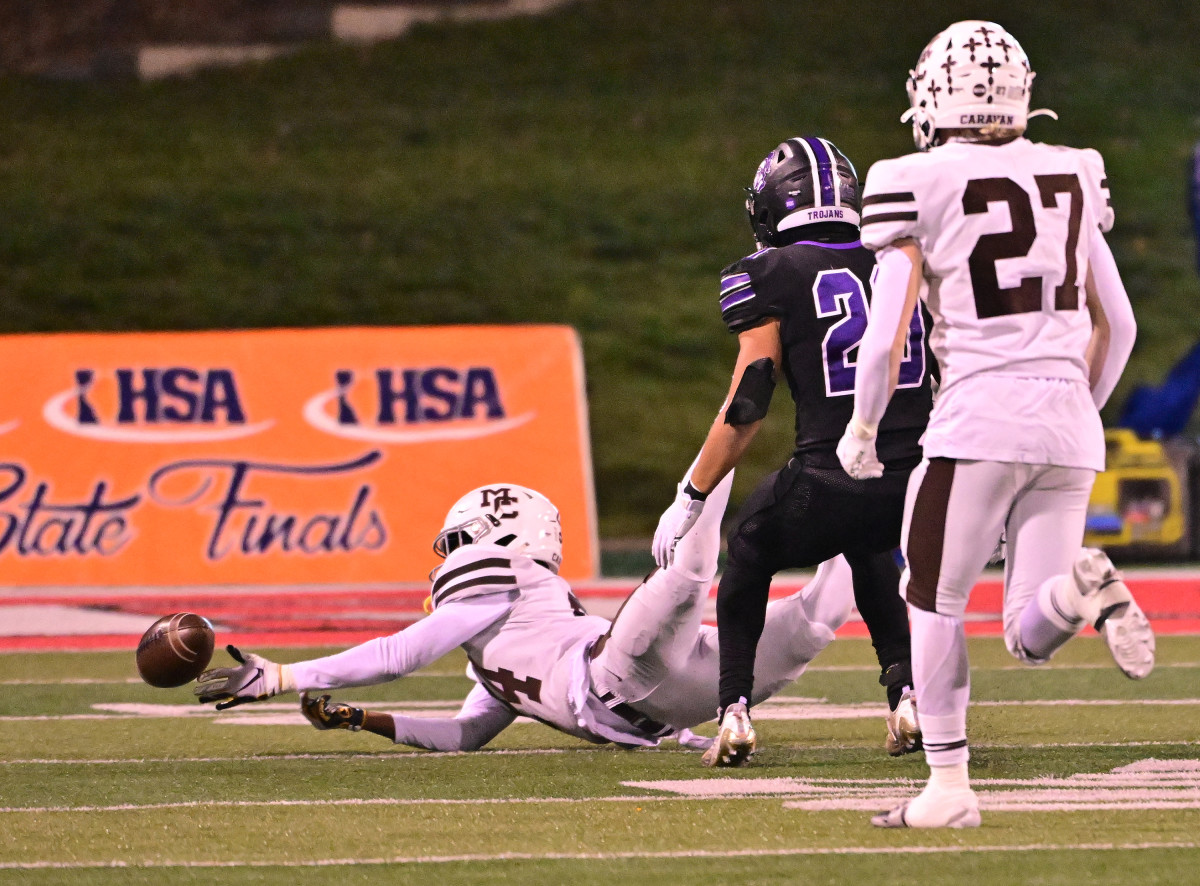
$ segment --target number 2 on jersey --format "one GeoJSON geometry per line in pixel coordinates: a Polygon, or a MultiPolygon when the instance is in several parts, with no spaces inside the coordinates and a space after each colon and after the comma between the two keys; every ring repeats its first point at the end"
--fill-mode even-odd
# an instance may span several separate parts
{"type": "MultiPolygon", "coordinates": [[[[822,354],[827,397],[853,394],[856,374],[856,351],[866,329],[869,313],[864,284],[854,273],[847,269],[820,271],[813,285],[813,293],[817,316],[822,318],[837,316],[841,318],[828,329],[822,344],[822,354]]],[[[899,370],[898,388],[918,387],[925,375],[924,325],[919,305],[911,318],[905,353],[899,370]]]]}
{"type": "MultiPolygon", "coordinates": [[[[984,234],[979,237],[968,261],[978,319],[1041,311],[1043,278],[1039,276],[1023,277],[1016,287],[1000,289],[996,268],[996,260],[1025,257],[1029,252],[1038,234],[1030,194],[1012,179],[1002,177],[969,180],[962,198],[962,208],[966,215],[986,213],[990,203],[1003,202],[1009,207],[1011,230],[984,234]]],[[[1076,174],[1034,175],[1042,208],[1059,207],[1059,194],[1066,194],[1068,211],[1063,282],[1055,288],[1054,310],[1079,310],[1077,279],[1077,250],[1083,205],[1083,191],[1076,174]]]]}

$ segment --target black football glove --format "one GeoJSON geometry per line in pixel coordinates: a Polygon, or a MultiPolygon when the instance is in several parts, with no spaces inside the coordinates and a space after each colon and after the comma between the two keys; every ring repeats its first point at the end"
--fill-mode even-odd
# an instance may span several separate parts
{"type": "Polygon", "coordinates": [[[301,693],[300,701],[302,714],[319,730],[342,729],[357,731],[362,729],[365,720],[366,712],[362,709],[338,702],[333,702],[328,694],[313,698],[306,693],[301,693]]]}

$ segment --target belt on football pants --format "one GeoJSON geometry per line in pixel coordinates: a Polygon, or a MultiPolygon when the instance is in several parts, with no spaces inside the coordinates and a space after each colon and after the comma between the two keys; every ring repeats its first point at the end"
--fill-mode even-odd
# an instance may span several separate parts
{"type": "Polygon", "coordinates": [[[612,693],[599,694],[593,691],[597,697],[611,711],[625,720],[638,730],[655,738],[661,738],[674,732],[673,727],[664,724],[638,711],[627,703],[616,701],[616,696],[612,693]]]}

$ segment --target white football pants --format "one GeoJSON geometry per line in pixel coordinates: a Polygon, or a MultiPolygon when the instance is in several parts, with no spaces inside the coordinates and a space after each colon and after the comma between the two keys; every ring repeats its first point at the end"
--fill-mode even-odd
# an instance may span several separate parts
{"type": "MultiPolygon", "coordinates": [[[[610,693],[649,716],[678,727],[692,726],[714,719],[718,705],[719,656],[716,629],[702,624],[704,606],[714,582],[720,545],[720,524],[727,504],[733,475],[732,471],[707,497],[705,507],[692,530],[677,543],[673,564],[652,573],[627,599],[615,618],[602,650],[591,663],[592,683],[600,695],[610,693]]],[[[822,564],[812,582],[796,594],[769,604],[755,671],[755,703],[794,681],[810,660],[834,638],[834,631],[848,618],[854,604],[850,566],[840,557],[822,564]]]]}
{"type": "Polygon", "coordinates": [[[909,602],[912,625],[913,674],[927,759],[934,766],[966,761],[966,714],[969,695],[969,674],[963,618],[969,595],[1004,532],[1007,546],[1003,618],[1006,646],[1017,658],[1034,664],[1045,660],[1077,627],[1047,617],[1037,599],[1070,572],[1082,542],[1088,500],[1096,472],[1085,469],[939,458],[923,461],[910,477],[902,542],[908,564],[901,581],[901,592],[909,602]]]}

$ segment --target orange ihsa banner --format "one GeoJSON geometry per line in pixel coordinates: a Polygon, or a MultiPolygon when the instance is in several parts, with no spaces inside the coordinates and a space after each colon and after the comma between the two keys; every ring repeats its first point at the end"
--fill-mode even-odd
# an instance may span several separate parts
{"type": "Polygon", "coordinates": [[[374,585],[422,582],[438,561],[430,547],[451,505],[471,488],[486,485],[520,484],[542,491],[560,508],[565,538],[563,576],[576,579],[596,576],[598,551],[581,349],[575,331],[563,326],[460,326],[175,333],[23,335],[1,337],[9,382],[0,391],[0,567],[9,586],[374,585]]]}

